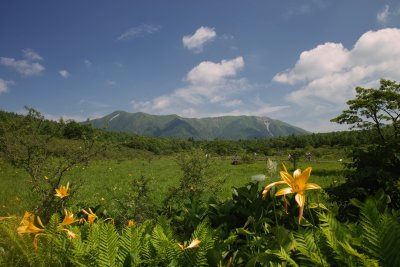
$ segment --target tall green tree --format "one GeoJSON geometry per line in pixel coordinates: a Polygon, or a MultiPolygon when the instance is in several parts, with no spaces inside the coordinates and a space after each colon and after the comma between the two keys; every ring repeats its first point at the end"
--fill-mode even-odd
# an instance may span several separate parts
{"type": "Polygon", "coordinates": [[[354,99],[347,101],[348,109],[344,110],[339,116],[330,121],[335,122],[342,124],[350,124],[352,129],[356,129],[369,130],[374,129],[379,136],[382,142],[386,142],[392,139],[398,139],[400,132],[400,83],[393,81],[381,79],[380,81],[380,85],[379,89],[358,87],[356,89],[356,96],[354,99]]]}
{"type": "Polygon", "coordinates": [[[356,90],[356,97],[347,102],[349,108],[345,110],[338,116],[330,121],[350,125],[352,129],[358,129],[365,130],[366,134],[375,133],[370,136],[370,141],[369,145],[362,147],[355,147],[350,154],[354,162],[348,166],[353,170],[349,176],[348,182],[341,188],[338,188],[337,193],[341,199],[352,198],[350,197],[364,198],[382,188],[391,198],[393,206],[400,206],[400,178],[398,170],[400,162],[400,84],[394,81],[381,79],[380,86],[378,89],[357,87],[356,90]]]}

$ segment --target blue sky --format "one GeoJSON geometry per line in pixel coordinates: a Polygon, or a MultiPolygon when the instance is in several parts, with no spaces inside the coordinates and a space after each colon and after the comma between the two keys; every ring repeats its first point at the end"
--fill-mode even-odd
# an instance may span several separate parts
{"type": "Polygon", "coordinates": [[[284,121],[314,132],[323,132],[345,129],[328,121],[346,107],[346,101],[354,96],[354,87],[359,86],[376,87],[380,78],[400,80],[400,3],[396,1],[370,0],[349,1],[317,0],[267,1],[263,0],[141,1],[111,1],[107,0],[63,1],[46,0],[36,1],[6,0],[0,2],[0,108],[7,111],[22,112],[25,105],[36,108],[49,119],[59,118],[80,120],[99,117],[116,110],[132,112],[142,111],[152,114],[176,114],[186,117],[209,117],[225,115],[249,115],[266,116],[284,121]]]}

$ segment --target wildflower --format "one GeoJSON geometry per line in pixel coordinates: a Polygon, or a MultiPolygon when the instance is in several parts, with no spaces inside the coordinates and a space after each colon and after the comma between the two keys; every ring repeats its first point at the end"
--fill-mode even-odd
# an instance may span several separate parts
{"type": "Polygon", "coordinates": [[[34,224],[35,220],[35,215],[27,211],[26,211],[20,224],[21,226],[17,228],[17,232],[21,234],[26,233],[37,233],[42,232],[44,231],[44,227],[41,221],[39,216],[36,216],[38,222],[40,227],[43,227],[41,228],[38,227],[34,224]]]}
{"type": "Polygon", "coordinates": [[[128,222],[128,227],[134,227],[135,225],[135,224],[134,220],[130,219],[128,222]]]}
{"type": "Polygon", "coordinates": [[[311,173],[312,168],[310,167],[306,168],[303,172],[299,169],[294,171],[293,176],[287,172],[286,166],[282,164],[283,166],[283,171],[279,172],[283,181],[278,181],[270,184],[265,187],[262,193],[263,199],[265,199],[269,190],[274,186],[282,184],[286,184],[290,187],[288,187],[281,189],[276,192],[275,196],[279,196],[283,195],[284,196],[287,194],[296,193],[295,199],[298,204],[300,208],[299,215],[299,224],[302,219],[305,201],[305,196],[304,191],[311,189],[322,189],[319,185],[312,183],[307,183],[311,173]]]}
{"type": "Polygon", "coordinates": [[[66,209],[65,208],[64,213],[65,215],[63,221],[62,220],[62,225],[69,225],[77,221],[74,217],[74,214],[66,209]]]}
{"type": "Polygon", "coordinates": [[[184,245],[178,244],[178,246],[179,246],[181,250],[191,249],[199,247],[199,246],[201,242],[201,241],[196,238],[197,239],[194,239],[186,248],[184,245]]]}
{"type": "Polygon", "coordinates": [[[60,197],[58,198],[62,199],[66,197],[69,195],[69,183],[68,181],[67,186],[60,186],[59,188],[55,189],[56,193],[55,196],[60,197]]]}
{"type": "Polygon", "coordinates": [[[71,231],[67,229],[62,229],[62,231],[66,233],[69,238],[73,239],[78,237],[78,235],[71,231]]]}
{"type": "Polygon", "coordinates": [[[48,177],[46,176],[43,177],[45,178],[43,179],[48,180],[48,177]]]}
{"type": "Polygon", "coordinates": [[[85,211],[87,210],[82,209],[82,212],[88,216],[88,221],[91,223],[93,223],[97,217],[95,213],[93,213],[93,211],[89,208],[88,207],[89,212],[85,211]]]}

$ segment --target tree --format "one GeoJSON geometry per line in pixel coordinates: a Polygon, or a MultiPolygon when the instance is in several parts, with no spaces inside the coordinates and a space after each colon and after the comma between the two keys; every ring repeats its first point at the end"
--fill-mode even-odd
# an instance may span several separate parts
{"type": "Polygon", "coordinates": [[[399,188],[400,182],[398,168],[400,164],[400,144],[399,140],[400,132],[400,84],[394,81],[381,79],[379,89],[356,87],[356,97],[348,102],[348,109],[343,111],[341,115],[331,120],[338,123],[351,125],[351,129],[356,129],[367,130],[366,133],[377,133],[377,138],[370,138],[368,146],[355,147],[351,152],[352,162],[348,167],[353,170],[348,177],[348,182],[337,188],[336,195],[342,200],[347,200],[351,198],[364,198],[382,188],[391,198],[393,206],[400,206],[400,195],[399,188]]]}
{"type": "Polygon", "coordinates": [[[27,116],[3,114],[0,126],[0,152],[7,161],[18,168],[22,168],[29,174],[32,191],[38,199],[38,204],[35,208],[36,213],[40,214],[45,220],[67,200],[58,201],[54,196],[55,189],[59,188],[62,184],[66,185],[66,181],[61,181],[67,172],[77,165],[87,163],[93,156],[97,154],[98,149],[95,145],[95,138],[92,134],[85,136],[81,136],[81,139],[68,141],[58,138],[63,131],[64,123],[58,123],[46,121],[40,113],[34,109],[26,107],[28,113],[27,116]]]}
{"type": "Polygon", "coordinates": [[[356,98],[348,101],[347,102],[349,109],[343,111],[341,115],[331,120],[340,124],[347,124],[352,125],[350,129],[357,129],[368,130],[375,129],[379,136],[382,142],[386,142],[390,139],[396,139],[399,137],[400,125],[400,84],[393,81],[381,79],[380,82],[380,89],[356,87],[356,98]]]}

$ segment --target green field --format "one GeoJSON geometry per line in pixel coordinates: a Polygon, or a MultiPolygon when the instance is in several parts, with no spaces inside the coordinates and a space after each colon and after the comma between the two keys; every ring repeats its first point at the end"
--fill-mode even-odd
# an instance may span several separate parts
{"type": "MultiPolygon", "coordinates": [[[[89,165],[77,166],[65,175],[63,185],[70,181],[72,191],[76,190],[72,204],[95,206],[99,204],[106,208],[112,204],[112,200],[118,199],[127,194],[130,189],[130,181],[143,176],[149,179],[150,197],[156,204],[161,204],[170,187],[177,186],[182,173],[174,156],[155,156],[142,159],[137,159],[120,161],[114,160],[100,160],[92,161],[89,165]]],[[[0,171],[0,215],[12,215],[21,214],[31,206],[30,202],[34,201],[30,187],[30,177],[23,170],[17,169],[1,160],[0,171]]],[[[223,182],[217,184],[218,188],[218,198],[225,199],[231,195],[232,187],[240,187],[251,181],[251,176],[266,173],[266,164],[264,159],[260,158],[253,163],[247,164],[232,165],[229,158],[214,157],[212,161],[210,178],[223,182]]],[[[311,166],[313,170],[310,180],[326,188],[344,181],[342,164],[336,161],[314,162],[299,162],[298,167],[302,169],[311,166]]],[[[259,184],[263,186],[270,182],[280,179],[277,172],[274,176],[259,184]]],[[[289,169],[291,163],[285,162],[289,169]]],[[[212,195],[205,195],[205,200],[212,195]]]]}

